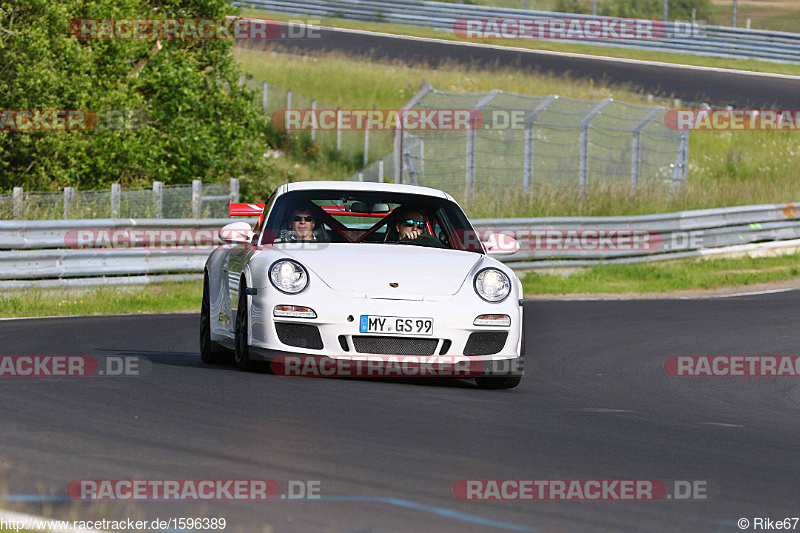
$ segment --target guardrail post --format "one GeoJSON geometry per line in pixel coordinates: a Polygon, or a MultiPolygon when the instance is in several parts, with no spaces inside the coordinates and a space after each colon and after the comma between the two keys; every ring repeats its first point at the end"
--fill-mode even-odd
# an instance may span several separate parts
{"type": "Polygon", "coordinates": [[[689,131],[685,131],[687,132],[683,132],[683,146],[682,171],[681,180],[682,184],[686,182],[688,173],[689,147],[689,131]]]}
{"type": "Polygon", "coordinates": [[[265,114],[266,113],[268,109],[268,83],[263,81],[262,86],[262,110],[265,114]]]}
{"type": "Polygon", "coordinates": [[[202,197],[202,180],[192,180],[192,216],[196,219],[201,217],[202,197]]]}
{"type": "Polygon", "coordinates": [[[549,95],[532,110],[528,114],[525,118],[524,125],[523,184],[525,192],[529,191],[532,185],[533,163],[533,142],[534,138],[533,131],[535,121],[547,108],[550,104],[558,98],[558,95],[549,95]]]}
{"type": "MultiPolygon", "coordinates": [[[[475,154],[477,131],[476,129],[475,118],[471,116],[468,128],[466,134],[466,154],[465,187],[465,198],[469,198],[473,196],[475,187],[475,154]]],[[[472,109],[474,111],[480,111],[490,104],[495,97],[503,92],[495,88],[482,98],[472,109]]]]}
{"type": "Polygon", "coordinates": [[[313,143],[316,139],[316,111],[317,103],[315,99],[311,99],[311,104],[312,116],[315,118],[312,120],[310,136],[313,143]]]}
{"type": "Polygon", "coordinates": [[[603,109],[614,100],[610,98],[606,98],[601,101],[581,120],[580,141],[579,172],[579,185],[582,194],[588,190],[588,128],[592,120],[601,113],[603,109]]]}
{"type": "Polygon", "coordinates": [[[287,89],[286,94],[286,111],[285,116],[285,127],[286,135],[289,136],[289,112],[292,108],[292,91],[287,89]]]}
{"type": "MultiPolygon", "coordinates": [[[[364,137],[364,149],[363,166],[366,167],[369,161],[369,138],[370,124],[371,122],[369,116],[368,116],[366,121],[364,137]]],[[[376,110],[376,105],[373,104],[373,110],[376,110]]]]}
{"type": "Polygon", "coordinates": [[[470,120],[470,126],[466,133],[466,146],[465,153],[466,157],[465,170],[465,198],[471,198],[474,192],[475,178],[475,158],[476,136],[474,128],[473,129],[474,122],[470,120]]]}
{"type": "Polygon", "coordinates": [[[359,182],[363,182],[364,181],[363,176],[363,171],[359,171],[357,175],[358,176],[358,180],[359,182]]]}
{"type": "Polygon", "coordinates": [[[429,93],[434,90],[432,86],[424,81],[418,92],[405,104],[398,110],[398,127],[394,130],[393,147],[394,173],[395,171],[394,183],[403,183],[403,157],[404,131],[402,127],[402,116],[404,111],[413,108],[429,93]]]}
{"type": "Polygon", "coordinates": [[[153,218],[163,218],[163,182],[157,181],[153,181],[153,203],[154,213],[153,218]]]}
{"type": "Polygon", "coordinates": [[[651,122],[653,118],[666,108],[660,106],[652,109],[635,125],[632,131],[631,170],[631,183],[633,187],[637,187],[640,173],[641,151],[640,140],[642,131],[647,124],[651,122]]]}
{"type": "Polygon", "coordinates": [[[239,179],[235,178],[231,178],[229,183],[230,191],[230,203],[239,203],[239,179]]]}
{"type": "Polygon", "coordinates": [[[419,167],[417,172],[418,176],[423,177],[424,179],[425,145],[424,138],[418,138],[419,152],[419,167]]]}
{"type": "Polygon", "coordinates": [[[408,173],[410,177],[412,185],[418,185],[417,179],[416,172],[414,168],[410,152],[406,151],[404,154],[404,160],[408,170],[408,173]]]}
{"type": "Polygon", "coordinates": [[[118,182],[111,185],[111,218],[119,218],[121,210],[121,186],[118,182]]]}
{"type": "Polygon", "coordinates": [[[337,108],[336,113],[336,125],[337,129],[336,132],[336,148],[337,152],[341,152],[342,136],[342,124],[341,119],[342,117],[341,112],[341,108],[337,108]]]}
{"type": "Polygon", "coordinates": [[[24,199],[23,192],[23,187],[13,187],[13,218],[16,220],[22,219],[23,215],[23,203],[24,199]]]}
{"type": "Polygon", "coordinates": [[[688,163],[688,131],[681,132],[679,148],[673,168],[673,173],[670,185],[670,189],[673,190],[680,186],[686,179],[688,163]]]}
{"type": "Polygon", "coordinates": [[[70,219],[71,212],[74,196],[74,187],[64,187],[64,200],[63,219],[70,219]]]}
{"type": "Polygon", "coordinates": [[[383,159],[382,159],[378,161],[378,181],[382,183],[385,181],[384,176],[384,163],[383,159]]]}

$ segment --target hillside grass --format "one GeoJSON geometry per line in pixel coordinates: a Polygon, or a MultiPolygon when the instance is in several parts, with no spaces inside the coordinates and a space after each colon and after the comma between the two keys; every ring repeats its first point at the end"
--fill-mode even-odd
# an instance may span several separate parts
{"type": "MultiPolygon", "coordinates": [[[[739,1],[737,9],[738,27],[745,28],[748,17],[751,21],[750,29],[770,30],[797,33],[800,28],[800,3],[793,0],[756,0],[754,1],[739,1]]],[[[727,26],[732,25],[732,0],[716,0],[713,4],[711,10],[715,24],[727,26]]]]}
{"type": "MultiPolygon", "coordinates": [[[[800,131],[746,131],[728,132],[698,131],[690,134],[688,179],[685,186],[671,193],[665,186],[643,185],[633,191],[628,183],[591,184],[586,194],[581,194],[576,187],[536,187],[528,194],[522,194],[518,188],[477,189],[475,201],[466,201],[453,191],[471,217],[600,216],[644,214],[765,203],[780,203],[800,201],[796,175],[800,162],[800,131]]],[[[557,94],[566,97],[598,100],[609,97],[633,103],[672,106],[672,102],[655,99],[651,101],[630,86],[614,86],[549,74],[520,72],[507,68],[485,69],[449,63],[434,69],[425,64],[407,64],[396,61],[366,61],[334,53],[311,56],[290,55],[276,49],[266,52],[236,49],[234,53],[245,71],[258,79],[290,88],[295,92],[334,106],[362,109],[375,105],[381,109],[399,108],[414,95],[424,80],[441,90],[459,92],[481,92],[493,89],[530,94],[557,94]]],[[[344,169],[305,168],[301,165],[296,179],[338,179],[348,177],[344,169]]],[[[372,159],[392,152],[389,135],[382,146],[373,146],[372,159]]],[[[361,132],[345,132],[346,136],[363,139],[361,132]]],[[[295,164],[290,155],[283,164],[290,167],[295,164]]]]}

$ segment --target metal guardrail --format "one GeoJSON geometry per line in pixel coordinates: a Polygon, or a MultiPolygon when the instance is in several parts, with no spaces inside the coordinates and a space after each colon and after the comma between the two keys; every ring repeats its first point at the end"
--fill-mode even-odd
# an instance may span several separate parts
{"type": "MultiPolygon", "coordinates": [[[[726,251],[747,251],[755,248],[800,247],[800,203],[759,205],[626,217],[559,217],[504,219],[481,219],[473,221],[475,229],[509,234],[518,238],[523,249],[511,255],[499,257],[513,268],[523,270],[556,267],[577,267],[605,262],[628,263],[700,256],[726,251]],[[662,244],[645,250],[627,249],[591,248],[604,237],[600,233],[620,230],[640,230],[662,244]],[[593,231],[588,247],[566,248],[554,244],[565,243],[569,233],[593,231]],[[547,235],[555,235],[559,239],[547,241],[547,235]]],[[[229,219],[188,220],[184,219],[102,219],[93,220],[0,221],[0,280],[38,280],[34,283],[53,285],[52,280],[60,279],[86,285],[89,278],[97,276],[141,276],[144,281],[159,280],[158,274],[191,273],[201,272],[206,259],[214,246],[220,245],[216,230],[228,223],[229,219]],[[215,239],[201,246],[96,248],[74,247],[76,232],[88,232],[96,238],[84,246],[100,246],[105,240],[96,237],[104,231],[136,236],[135,231],[196,232],[205,231],[215,239]]],[[[133,244],[145,243],[146,239],[138,239],[133,244]]],[[[7,281],[4,286],[19,286],[7,281]]]]}
{"type": "Polygon", "coordinates": [[[651,215],[616,217],[563,217],[504,219],[485,219],[473,221],[476,229],[489,229],[515,237],[521,244],[520,251],[503,259],[510,264],[525,263],[528,269],[535,261],[578,260],[596,261],[624,258],[644,258],[651,260],[674,258],[676,253],[693,252],[759,242],[788,240],[800,238],[800,204],[768,204],[651,215]],[[608,232],[624,232],[633,230],[643,233],[649,245],[646,249],[633,249],[629,246],[601,247],[601,238],[612,239],[618,245],[618,236],[608,232]],[[570,237],[575,238],[586,230],[606,233],[589,239],[588,246],[564,246],[570,237]],[[548,242],[548,235],[556,237],[548,242]]]}
{"type": "MultiPolygon", "coordinates": [[[[237,0],[232,3],[240,6],[318,18],[342,18],[362,21],[404,24],[452,31],[456,21],[467,18],[545,18],[596,19],[611,18],[575,14],[412,0],[400,2],[385,0],[305,0],[301,3],[287,0],[237,0]]],[[[666,36],[651,40],[570,40],[585,44],[634,48],[742,59],[757,59],[793,63],[800,62],[800,34],[695,24],[687,22],[667,22],[664,26],[666,36]]]]}
{"type": "MultiPolygon", "coordinates": [[[[48,249],[67,248],[80,237],[77,232],[85,231],[96,232],[118,230],[127,230],[131,232],[149,230],[209,230],[211,239],[217,244],[222,244],[217,237],[217,231],[231,220],[227,218],[212,219],[90,219],[56,220],[0,221],[0,250],[48,249]]],[[[102,240],[95,237],[83,246],[102,246],[102,240]]],[[[236,218],[255,223],[257,218],[236,218]]],[[[138,237],[134,234],[134,241],[138,237]]],[[[146,240],[143,235],[142,240],[146,240]]]]}

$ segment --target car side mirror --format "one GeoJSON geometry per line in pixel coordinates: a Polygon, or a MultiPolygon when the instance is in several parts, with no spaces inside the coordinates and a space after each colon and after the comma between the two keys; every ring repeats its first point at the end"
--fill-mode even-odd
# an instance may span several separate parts
{"type": "Polygon", "coordinates": [[[223,242],[230,244],[250,244],[254,234],[249,223],[245,222],[233,222],[220,229],[218,235],[223,242]]]}
{"type": "Polygon", "coordinates": [[[520,250],[520,244],[516,239],[508,235],[501,233],[490,233],[487,238],[483,243],[488,255],[510,255],[520,250]]]}

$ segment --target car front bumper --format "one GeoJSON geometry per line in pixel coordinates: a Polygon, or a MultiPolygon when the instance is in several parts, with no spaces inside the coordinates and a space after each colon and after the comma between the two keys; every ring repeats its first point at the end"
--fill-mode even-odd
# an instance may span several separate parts
{"type": "Polygon", "coordinates": [[[267,361],[284,354],[319,355],[335,358],[349,358],[367,355],[472,356],[486,362],[493,362],[494,367],[507,368],[506,362],[517,360],[521,352],[521,336],[523,320],[522,308],[513,292],[505,302],[494,304],[484,302],[475,295],[463,290],[452,296],[436,298],[415,295],[407,299],[390,298],[386,295],[348,294],[326,290],[309,291],[296,295],[286,295],[270,287],[258,289],[258,294],[250,297],[250,343],[254,358],[267,361]],[[360,319],[362,315],[394,317],[421,317],[433,319],[432,335],[369,334],[360,332],[360,319]],[[274,310],[277,305],[293,305],[311,308],[316,314],[316,318],[275,317],[274,310]],[[509,315],[510,326],[474,326],[475,317],[485,314],[509,315]]]}

